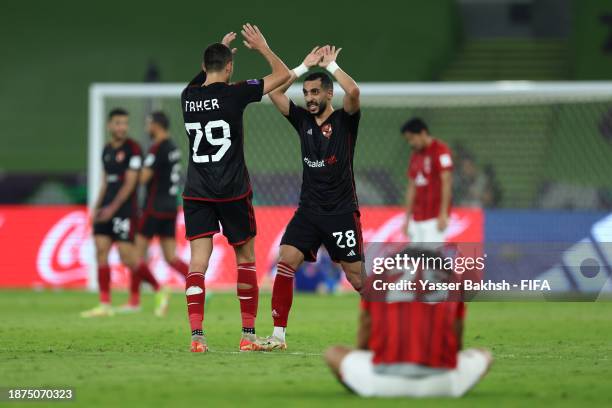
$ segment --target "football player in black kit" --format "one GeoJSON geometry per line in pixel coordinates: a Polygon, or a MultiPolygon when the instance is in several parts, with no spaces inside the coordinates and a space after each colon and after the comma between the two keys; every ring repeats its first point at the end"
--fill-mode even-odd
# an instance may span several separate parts
{"type": "Polygon", "coordinates": [[[285,332],[293,295],[293,283],[295,272],[304,261],[315,262],[318,248],[323,244],[334,261],[339,262],[353,288],[360,292],[364,280],[362,237],[358,204],[353,173],[353,159],[360,117],[360,91],[354,80],[337,65],[336,59],[340,50],[330,45],[320,48],[316,47],[308,54],[303,63],[292,71],[291,77],[284,85],[270,93],[270,98],[278,109],[289,121],[298,133],[302,153],[303,179],[299,207],[289,223],[281,240],[279,258],[272,296],[272,314],[274,322],[274,332],[262,345],[264,350],[286,349],[285,332]],[[345,93],[342,109],[334,110],[332,106],[333,82],[329,75],[323,72],[312,73],[304,79],[303,90],[306,108],[295,105],[285,94],[290,85],[312,67],[319,65],[335,77],[345,93]]]}
{"type": "Polygon", "coordinates": [[[84,311],[80,316],[87,317],[113,316],[110,293],[111,271],[108,262],[108,256],[113,243],[117,243],[121,262],[130,269],[132,276],[152,276],[146,265],[138,262],[138,257],[133,242],[136,225],[137,209],[136,187],[142,162],[140,146],[132,139],[128,137],[128,113],[124,109],[116,108],[109,113],[107,127],[112,139],[104,147],[102,156],[103,166],[103,177],[99,194],[95,205],[93,219],[93,228],[98,268],[98,281],[100,296],[100,305],[90,310],[84,311]]]}
{"type": "Polygon", "coordinates": [[[245,24],[242,31],[245,47],[259,52],[271,66],[272,73],[261,79],[254,79],[236,83],[230,83],[234,66],[233,51],[228,47],[237,34],[231,32],[225,36],[223,42],[210,45],[204,52],[202,71],[184,90],[181,97],[182,110],[190,148],[187,178],[183,195],[186,233],[191,249],[191,257],[186,284],[186,296],[192,337],[191,352],[204,352],[208,350],[203,330],[205,287],[204,277],[213,248],[212,236],[223,228],[223,233],[235,250],[237,265],[237,293],[240,303],[243,330],[239,347],[241,351],[259,350],[259,346],[255,332],[255,320],[258,302],[258,287],[255,265],[254,242],[256,227],[252,202],[252,191],[243,151],[243,112],[248,104],[260,101],[263,96],[289,79],[290,72],[285,65],[271,50],[257,26],[245,24]]]}
{"type": "MultiPolygon", "coordinates": [[[[170,137],[168,129],[170,125],[169,118],[164,112],[155,111],[147,119],[147,132],[152,140],[152,144],[144,160],[143,167],[140,173],[139,182],[145,188],[145,199],[141,210],[136,237],[136,246],[139,257],[143,262],[147,262],[147,253],[150,242],[154,236],[158,236],[165,261],[175,270],[185,278],[189,268],[176,254],[176,240],[175,235],[177,211],[177,201],[181,171],[180,151],[170,137]]],[[[130,301],[119,310],[123,312],[132,312],[140,310],[140,275],[133,275],[130,285],[130,301]]],[[[167,311],[169,295],[164,288],[157,290],[155,314],[163,317],[167,311]]]]}

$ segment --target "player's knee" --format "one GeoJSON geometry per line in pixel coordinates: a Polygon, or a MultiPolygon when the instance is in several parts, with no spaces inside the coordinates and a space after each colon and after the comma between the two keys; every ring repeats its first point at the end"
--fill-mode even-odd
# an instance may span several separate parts
{"type": "Polygon", "coordinates": [[[344,353],[343,352],[344,348],[340,346],[332,346],[327,349],[324,354],[324,359],[327,364],[330,368],[336,372],[339,370],[341,359],[344,353]]]}
{"type": "Polygon", "coordinates": [[[98,265],[106,265],[108,262],[108,252],[104,251],[97,251],[96,256],[96,258],[98,265]]]}
{"type": "Polygon", "coordinates": [[[363,276],[361,268],[361,265],[348,264],[350,265],[343,265],[343,271],[344,271],[348,281],[352,285],[355,290],[360,290],[363,285],[363,276]]]}
{"type": "Polygon", "coordinates": [[[236,253],[236,260],[238,264],[247,263],[254,263],[255,261],[255,257],[254,253],[245,253],[247,254],[241,253],[236,253]]]}
{"type": "Polygon", "coordinates": [[[279,253],[279,263],[281,262],[288,265],[295,270],[299,267],[303,260],[303,256],[301,252],[295,248],[285,246],[281,246],[279,253]]]}
{"type": "Polygon", "coordinates": [[[208,267],[208,260],[203,258],[193,257],[191,258],[189,269],[191,271],[199,271],[206,272],[206,271],[208,267]]]}
{"type": "Polygon", "coordinates": [[[133,254],[124,252],[120,252],[120,259],[122,263],[130,268],[135,269],[138,265],[138,257],[133,254]]]}
{"type": "Polygon", "coordinates": [[[252,240],[250,240],[243,244],[234,247],[236,258],[237,264],[244,263],[251,263],[255,262],[255,255],[254,246],[252,240]]]}

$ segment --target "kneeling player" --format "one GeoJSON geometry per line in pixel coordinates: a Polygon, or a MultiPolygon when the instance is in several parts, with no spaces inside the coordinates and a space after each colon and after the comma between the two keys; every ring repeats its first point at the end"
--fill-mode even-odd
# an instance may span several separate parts
{"type": "MultiPolygon", "coordinates": [[[[491,353],[483,349],[461,350],[465,305],[460,301],[439,301],[441,296],[448,296],[448,293],[429,292],[420,294],[391,291],[387,293],[364,294],[358,332],[357,349],[344,346],[335,346],[328,349],[325,355],[326,362],[340,381],[352,391],[363,397],[460,397],[478,383],[488,371],[492,361],[491,353]],[[415,301],[413,296],[422,296],[415,301]]],[[[413,274],[407,273],[408,280],[424,272],[413,274]]],[[[433,282],[436,278],[427,276],[433,282]]]]}
{"type": "Polygon", "coordinates": [[[353,79],[337,65],[336,58],[341,49],[327,46],[313,49],[300,66],[292,71],[290,80],[270,94],[270,98],[278,109],[290,122],[298,133],[301,144],[303,171],[303,180],[299,206],[288,226],[281,241],[279,260],[272,295],[272,314],[274,321],[274,332],[264,343],[265,350],[286,349],[285,331],[292,302],[295,270],[305,261],[314,262],[319,247],[324,244],[333,261],[340,263],[348,280],[357,292],[362,288],[363,267],[362,238],[359,211],[353,174],[353,159],[360,116],[359,88],[353,79]],[[301,75],[316,65],[325,68],[335,77],[345,93],[342,109],[334,110],[331,103],[333,96],[333,82],[326,73],[313,73],[304,80],[303,91],[307,109],[296,106],[285,94],[290,85],[301,75]]]}

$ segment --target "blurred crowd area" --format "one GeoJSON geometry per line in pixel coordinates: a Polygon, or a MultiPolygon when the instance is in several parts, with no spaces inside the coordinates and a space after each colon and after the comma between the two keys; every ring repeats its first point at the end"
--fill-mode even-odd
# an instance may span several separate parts
{"type": "MultiPolygon", "coordinates": [[[[189,4],[173,7],[160,0],[148,2],[149,10],[163,9],[165,13],[142,13],[142,5],[114,1],[88,5],[72,0],[54,4],[41,3],[35,10],[16,3],[6,6],[0,16],[0,27],[8,32],[24,32],[13,38],[0,69],[3,78],[0,117],[4,134],[0,151],[0,204],[85,204],[87,197],[87,89],[95,82],[187,82],[199,68],[202,47],[248,20],[258,22],[276,52],[293,67],[313,45],[331,42],[343,47],[339,62],[360,82],[443,82],[519,80],[549,81],[612,80],[612,3],[608,0],[443,0],[399,3],[339,2],[326,5],[329,15],[343,14],[347,17],[314,30],[293,30],[289,37],[287,15],[294,16],[293,5],[272,1],[258,7],[256,16],[247,0],[239,0],[216,10],[206,5],[217,17],[203,27],[197,13],[186,15],[189,4]],[[164,27],[163,32],[152,32],[151,27],[164,27]],[[384,70],[380,70],[380,61],[386,61],[384,70]],[[97,19],[80,18],[95,14],[97,19]]],[[[612,99],[606,100],[559,101],[543,106],[527,100],[513,106],[470,106],[438,109],[409,105],[390,108],[365,106],[355,160],[356,183],[362,205],[402,205],[406,183],[405,173],[410,151],[399,135],[399,125],[411,116],[422,116],[430,125],[433,134],[450,145],[454,153],[453,205],[462,207],[603,210],[612,209],[612,99]]],[[[246,151],[258,205],[296,205],[301,179],[297,144],[287,138],[292,128],[269,107],[248,108],[246,151]]],[[[147,148],[148,138],[143,134],[144,118],[153,107],[164,109],[172,117],[172,132],[182,149],[187,150],[177,100],[111,100],[105,107],[124,106],[131,112],[131,134],[147,148]]],[[[235,78],[255,77],[267,69],[262,59],[241,47],[236,56],[235,78]]],[[[318,21],[319,9],[304,8],[300,14],[304,21],[318,21]]],[[[202,4],[189,0],[194,10],[202,4]]]]}

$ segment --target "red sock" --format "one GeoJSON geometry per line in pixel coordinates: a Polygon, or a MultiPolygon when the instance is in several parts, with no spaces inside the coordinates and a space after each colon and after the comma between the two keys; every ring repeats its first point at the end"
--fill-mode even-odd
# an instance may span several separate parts
{"type": "Polygon", "coordinates": [[[134,270],[131,270],[130,279],[130,291],[128,303],[131,306],[138,306],[140,303],[140,290],[141,278],[138,269],[134,270]]]}
{"type": "Polygon", "coordinates": [[[204,313],[205,291],[205,285],[204,274],[201,272],[192,272],[187,275],[186,282],[186,295],[188,314],[189,319],[192,332],[196,330],[202,330],[204,313]]]}
{"type": "Polygon", "coordinates": [[[248,285],[251,287],[246,289],[237,288],[237,293],[240,303],[242,322],[242,327],[251,329],[255,327],[255,319],[257,314],[258,304],[258,297],[259,291],[255,263],[243,263],[238,264],[237,285],[243,284],[248,285]]]}
{"type": "Polygon", "coordinates": [[[141,279],[147,282],[152,286],[155,291],[159,290],[160,286],[156,279],[153,275],[147,264],[145,262],[141,262],[139,266],[138,267],[138,274],[141,279]]]}
{"type": "Polygon", "coordinates": [[[293,289],[295,270],[288,265],[280,261],[277,267],[277,273],[273,284],[272,301],[272,315],[274,322],[274,326],[282,327],[286,327],[289,313],[292,304],[293,294],[293,289]]]}
{"type": "Polygon", "coordinates": [[[186,278],[188,274],[188,265],[180,259],[176,258],[173,262],[170,263],[170,266],[175,270],[181,274],[186,278]]]}
{"type": "Polygon", "coordinates": [[[110,304],[110,289],[111,271],[109,265],[98,265],[98,281],[100,301],[101,303],[110,304]]]}

